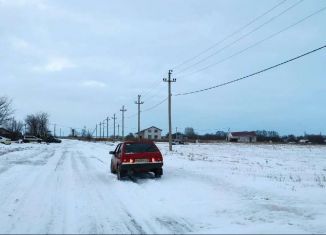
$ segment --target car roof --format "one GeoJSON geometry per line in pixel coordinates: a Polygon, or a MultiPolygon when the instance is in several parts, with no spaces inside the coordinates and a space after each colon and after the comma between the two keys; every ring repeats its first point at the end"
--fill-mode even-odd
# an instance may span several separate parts
{"type": "Polygon", "coordinates": [[[122,143],[127,144],[131,144],[135,143],[146,144],[144,143],[149,144],[154,144],[154,141],[150,140],[137,140],[133,141],[125,141],[122,143]]]}

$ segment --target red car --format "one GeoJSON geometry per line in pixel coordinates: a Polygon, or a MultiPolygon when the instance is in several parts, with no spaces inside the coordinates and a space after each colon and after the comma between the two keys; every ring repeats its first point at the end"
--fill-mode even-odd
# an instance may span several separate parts
{"type": "Polygon", "coordinates": [[[111,161],[111,172],[117,174],[118,181],[125,176],[130,175],[135,172],[153,172],[156,178],[162,177],[163,173],[163,168],[162,170],[163,162],[163,158],[161,153],[153,141],[148,141],[143,140],[139,141],[128,141],[118,144],[115,150],[109,153],[113,155],[111,161]]]}

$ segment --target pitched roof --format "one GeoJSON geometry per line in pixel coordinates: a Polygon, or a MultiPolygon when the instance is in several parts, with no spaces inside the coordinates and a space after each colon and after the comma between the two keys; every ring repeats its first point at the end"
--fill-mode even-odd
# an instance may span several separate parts
{"type": "Polygon", "coordinates": [[[0,133],[5,134],[9,134],[12,133],[8,130],[2,127],[0,127],[0,133]]]}
{"type": "MultiPolygon", "coordinates": [[[[162,131],[162,130],[154,126],[151,126],[151,127],[141,130],[140,133],[152,128],[158,129],[158,130],[162,131]]],[[[139,132],[135,133],[138,134],[138,133],[139,132]]]]}
{"type": "Polygon", "coordinates": [[[234,137],[245,137],[247,136],[252,137],[256,137],[256,132],[254,131],[249,131],[251,132],[245,131],[241,132],[230,132],[230,134],[234,137]]]}

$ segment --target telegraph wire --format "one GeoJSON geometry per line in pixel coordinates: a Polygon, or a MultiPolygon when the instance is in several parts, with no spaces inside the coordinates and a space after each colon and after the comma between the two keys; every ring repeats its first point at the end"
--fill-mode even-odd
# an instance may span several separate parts
{"type": "Polygon", "coordinates": [[[135,113],[126,117],[124,118],[129,119],[135,117],[139,114],[137,113],[135,113]]]}
{"type": "Polygon", "coordinates": [[[177,77],[179,78],[191,76],[209,68],[213,66],[217,65],[230,59],[245,52],[246,51],[257,46],[266,41],[282,33],[299,24],[320,13],[326,9],[326,6],[322,8],[305,17],[298,21],[286,27],[281,30],[276,32],[261,40],[253,44],[248,47],[237,52],[223,59],[213,63],[194,71],[184,75],[177,77]]]}
{"type": "Polygon", "coordinates": [[[193,60],[196,59],[207,52],[219,45],[228,39],[237,34],[263,17],[274,10],[275,9],[286,2],[288,0],[283,0],[262,14],[252,20],[243,26],[231,33],[221,40],[215,43],[211,46],[194,56],[186,60],[172,68],[173,70],[184,65],[193,60]]]}
{"type": "Polygon", "coordinates": [[[157,80],[159,81],[154,81],[156,82],[151,85],[153,86],[150,86],[150,87],[146,93],[142,95],[143,99],[148,95],[155,91],[156,90],[158,89],[153,90],[152,88],[155,87],[159,88],[158,84],[159,85],[161,82],[162,84],[162,80],[157,80]]]}
{"type": "Polygon", "coordinates": [[[217,85],[202,89],[188,92],[183,93],[179,93],[174,96],[181,96],[188,95],[196,93],[202,92],[220,87],[231,84],[232,83],[238,82],[247,78],[260,74],[269,70],[271,70],[283,65],[301,58],[310,54],[314,53],[318,51],[326,48],[326,43],[325,45],[313,50],[309,51],[305,53],[290,59],[280,63],[261,70],[257,72],[250,74],[240,78],[236,79],[223,83],[217,85]]]}
{"type": "Polygon", "coordinates": [[[146,112],[154,109],[162,104],[166,101],[167,101],[168,97],[166,97],[166,98],[155,105],[142,111],[142,112],[146,112]]]}
{"type": "Polygon", "coordinates": [[[304,1],[305,0],[299,0],[299,1],[295,3],[281,12],[274,16],[255,28],[247,33],[243,35],[237,39],[228,44],[216,51],[203,58],[197,62],[188,66],[181,70],[176,74],[178,74],[182,73],[199,64],[218,54],[228,48],[245,38],[250,35],[257,31],[266,25],[270,23],[274,20],[278,18],[298,5],[304,1]]]}

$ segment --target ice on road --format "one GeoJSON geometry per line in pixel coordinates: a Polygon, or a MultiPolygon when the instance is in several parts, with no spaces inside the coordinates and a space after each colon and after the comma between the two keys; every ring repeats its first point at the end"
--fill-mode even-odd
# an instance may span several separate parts
{"type": "Polygon", "coordinates": [[[95,143],[67,140],[60,144],[13,144],[9,146],[0,145],[0,233],[178,233],[326,233],[326,148],[321,146],[222,144],[195,144],[175,146],[172,153],[168,153],[168,146],[164,143],[158,145],[165,157],[164,174],[161,179],[156,179],[149,174],[141,175],[132,180],[118,181],[115,176],[109,172],[110,157],[108,153],[116,147],[111,143],[95,143]]]}

